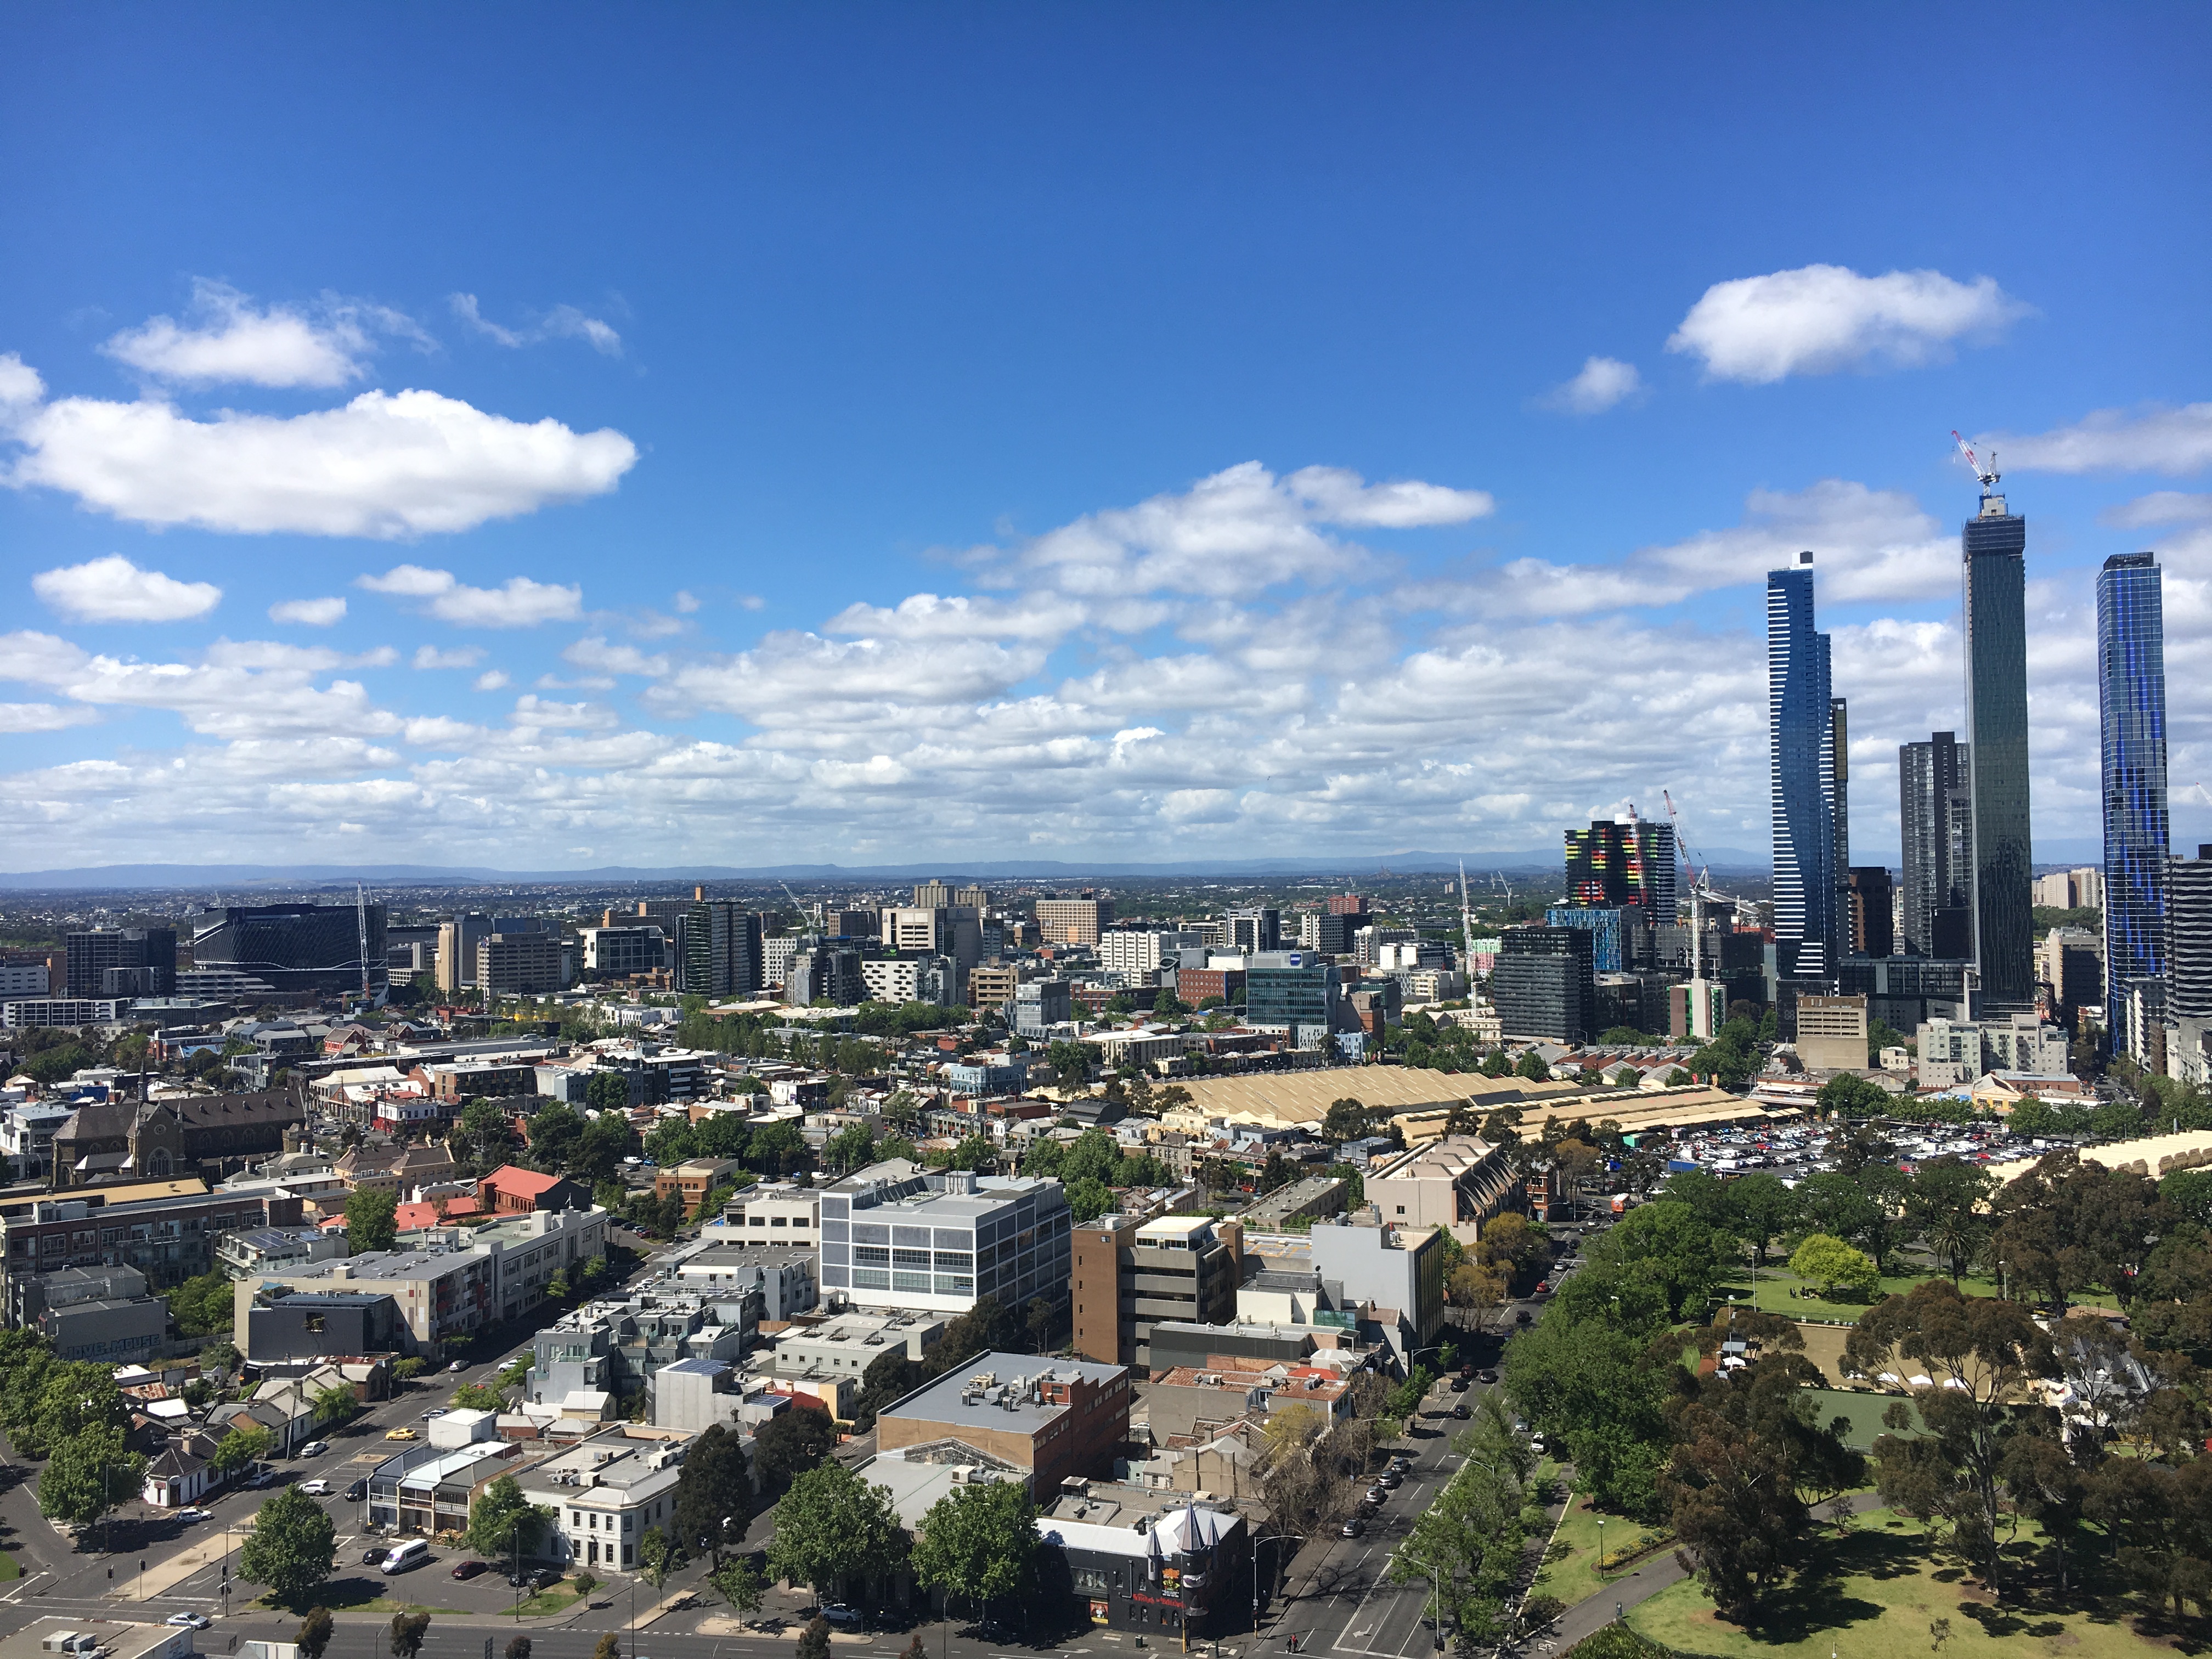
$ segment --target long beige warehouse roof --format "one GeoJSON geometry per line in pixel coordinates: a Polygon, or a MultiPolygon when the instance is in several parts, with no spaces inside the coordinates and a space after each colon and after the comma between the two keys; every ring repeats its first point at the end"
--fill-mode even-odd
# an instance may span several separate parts
{"type": "Polygon", "coordinates": [[[1545,1117],[1615,1119],[1628,1131],[1771,1117],[1758,1103],[1711,1088],[1693,1087],[1668,1091],[1607,1089],[1592,1090],[1568,1079],[1542,1082],[1394,1066],[1370,1066],[1186,1080],[1192,1103],[1163,1115],[1163,1126],[1200,1133],[1213,1120],[1271,1128],[1309,1127],[1321,1122],[1333,1101],[1348,1097],[1400,1121],[1411,1141],[1438,1135],[1452,1107],[1465,1103],[1480,1113],[1516,1105],[1524,1113],[1523,1133],[1539,1133],[1545,1117]]]}

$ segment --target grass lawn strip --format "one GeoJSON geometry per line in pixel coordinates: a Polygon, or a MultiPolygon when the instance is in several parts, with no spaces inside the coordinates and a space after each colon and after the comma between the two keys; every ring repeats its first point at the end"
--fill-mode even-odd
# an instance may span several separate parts
{"type": "Polygon", "coordinates": [[[1824,1526],[1810,1547],[1832,1571],[1805,1578],[1766,1599],[1758,1630],[1748,1633],[1717,1619],[1709,1598],[1693,1578],[1674,1584],[1626,1613],[1634,1632],[1680,1654],[1720,1659],[1827,1659],[1832,1650],[1859,1659],[1917,1659],[1930,1650],[1930,1624],[1940,1618],[1950,1622],[1941,1659],[2004,1659],[2027,1653],[2063,1655],[2065,1659],[2149,1659],[2174,1651],[2172,1643],[2136,1635],[2130,1620],[2105,1611],[2044,1612],[1997,1605],[1954,1565],[1930,1558],[1924,1531],[1910,1519],[1882,1509],[1857,1517],[1850,1534],[1839,1536],[1824,1526]]]}
{"type": "Polygon", "coordinates": [[[564,1610],[581,1599],[580,1594],[573,1589],[573,1580],[564,1580],[561,1583],[528,1597],[514,1608],[501,1610],[521,1617],[543,1616],[564,1610]]]}
{"type": "Polygon", "coordinates": [[[0,1551],[0,1583],[18,1578],[22,1576],[22,1569],[13,1555],[4,1551],[0,1551]]]}

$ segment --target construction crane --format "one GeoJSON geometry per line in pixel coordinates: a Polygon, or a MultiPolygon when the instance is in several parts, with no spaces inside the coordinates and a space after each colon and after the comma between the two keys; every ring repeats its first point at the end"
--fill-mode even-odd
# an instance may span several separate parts
{"type": "MultiPolygon", "coordinates": [[[[1688,895],[1691,907],[1692,984],[1694,988],[1704,983],[1703,957],[1705,903],[1708,899],[1734,906],[1739,900],[1712,889],[1709,867],[1697,862],[1687,842],[1678,807],[1672,799],[1670,792],[1662,789],[1662,799],[1674,836],[1675,843],[1683,872],[1690,877],[1688,895]]],[[[1708,1009],[1699,1004],[1698,993],[1692,991],[1691,1011],[1691,1036],[1708,1040],[1717,1034],[1708,1009]]]]}
{"type": "Polygon", "coordinates": [[[1468,975],[1472,984],[1472,961],[1473,957],[1471,919],[1463,857],[1458,863],[1459,892],[1462,934],[1462,957],[1460,971],[1468,975]]]}
{"type": "Polygon", "coordinates": [[[1513,891],[1503,871],[1492,871],[1492,887],[1504,892],[1505,904],[1510,908],[1513,897],[1513,891]]]}
{"type": "Polygon", "coordinates": [[[364,1009],[372,1000],[371,978],[366,915],[365,890],[361,884],[356,882],[357,908],[357,933],[362,977],[362,994],[364,1009]]]}
{"type": "Polygon", "coordinates": [[[2002,477],[1996,469],[1996,452],[1992,449],[1986,465],[1978,459],[1973,449],[1957,430],[1951,432],[1955,443],[1966,463],[1977,477],[1984,494],[1991,493],[2002,477]]]}
{"type": "Polygon", "coordinates": [[[818,923],[819,918],[812,915],[797,897],[787,883],[779,878],[779,884],[803,922],[811,919],[818,923]]]}

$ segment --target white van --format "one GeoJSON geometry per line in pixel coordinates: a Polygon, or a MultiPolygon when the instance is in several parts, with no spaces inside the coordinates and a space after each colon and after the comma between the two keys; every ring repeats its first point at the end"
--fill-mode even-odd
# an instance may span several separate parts
{"type": "Polygon", "coordinates": [[[400,1573],[422,1564],[429,1559],[429,1545],[427,1540],[417,1538],[402,1541],[392,1547],[381,1563],[380,1571],[387,1576],[400,1573]]]}

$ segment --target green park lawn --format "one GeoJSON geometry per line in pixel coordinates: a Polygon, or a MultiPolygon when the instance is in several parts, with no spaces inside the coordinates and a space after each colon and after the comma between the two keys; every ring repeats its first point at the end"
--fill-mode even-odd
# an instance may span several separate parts
{"type": "MultiPolygon", "coordinates": [[[[1831,1652],[1856,1659],[1916,1659],[1934,1650],[1930,1626],[1938,1619],[1949,1620],[1949,1634],[1940,1648],[1941,1659],[2008,1659],[2025,1654],[2063,1656],[2063,1659],[2148,1659],[2175,1650],[2172,1640],[2136,1634],[2132,1620],[2111,1609],[2048,1608],[2010,1600],[2000,1607],[1955,1565],[1931,1553],[1923,1528],[1891,1510],[1875,1510],[1856,1518],[1845,1535],[1824,1528],[1811,1547],[1826,1571],[1808,1575],[1769,1598],[1758,1628],[1748,1632],[1717,1619],[1709,1599],[1693,1579],[1675,1583],[1627,1613],[1627,1622],[1638,1633],[1681,1655],[1722,1659],[1827,1659],[1831,1652]]],[[[2009,1547],[2008,1553],[2033,1548],[2025,1544],[2009,1547]]]]}
{"type": "Polygon", "coordinates": [[[4,1551],[0,1551],[0,1582],[15,1579],[22,1577],[22,1569],[13,1555],[4,1551]]]}
{"type": "Polygon", "coordinates": [[[1849,1419],[1851,1425],[1844,1438],[1847,1444],[1860,1451],[1870,1451],[1876,1437],[1892,1431],[1881,1420],[1890,1406],[1902,1401],[1913,1412],[1915,1426],[1902,1431],[1909,1437],[1920,1433],[1917,1408],[1903,1395],[1853,1392],[1834,1389],[1810,1390],[1817,1423],[1825,1427],[1839,1415],[1849,1419]]]}
{"type": "MultiPolygon", "coordinates": [[[[1655,1529],[1623,1516],[1607,1516],[1601,1529],[1598,1515],[1579,1497],[1570,1497],[1569,1506],[1553,1540],[1565,1553],[1541,1568],[1533,1587],[1534,1594],[1554,1596],[1570,1607],[1600,1593],[1606,1583],[1631,1570],[1644,1555],[1621,1559],[1621,1553],[1634,1547],[1639,1540],[1661,1537],[1655,1529]],[[1601,1574],[1598,1564],[1601,1537],[1606,1551],[1616,1559],[1601,1574]]],[[[1654,1542],[1655,1550],[1668,1547],[1664,1543],[1654,1542]]]]}

